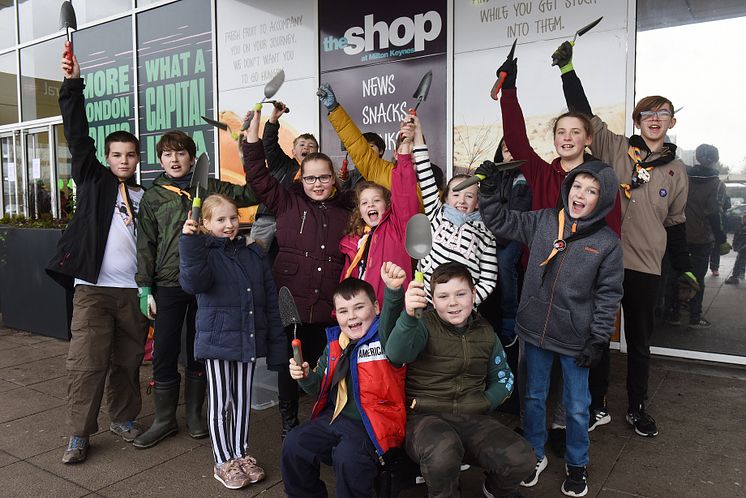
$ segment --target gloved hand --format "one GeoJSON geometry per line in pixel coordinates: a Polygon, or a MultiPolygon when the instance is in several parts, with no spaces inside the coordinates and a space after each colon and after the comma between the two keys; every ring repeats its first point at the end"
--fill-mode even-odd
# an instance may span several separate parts
{"type": "Polygon", "coordinates": [[[507,74],[506,78],[503,83],[502,89],[516,89],[517,67],[517,58],[512,59],[508,59],[498,68],[497,73],[498,78],[501,72],[505,72],[507,74]]]}
{"type": "Polygon", "coordinates": [[[566,73],[573,70],[572,58],[573,52],[573,45],[568,41],[564,41],[552,55],[552,65],[558,65],[562,74],[566,73]]]}
{"type": "Polygon", "coordinates": [[[150,287],[139,287],[138,290],[138,295],[140,303],[140,312],[150,320],[154,320],[157,312],[155,300],[150,287]]]}
{"type": "Polygon", "coordinates": [[[688,303],[700,289],[700,285],[692,272],[684,272],[678,279],[678,294],[679,302],[683,304],[688,303]]]}
{"type": "Polygon", "coordinates": [[[591,368],[596,366],[600,361],[604,351],[604,349],[608,347],[608,342],[602,341],[595,337],[590,337],[586,342],[580,354],[575,358],[575,362],[578,367],[585,368],[591,368]]]}
{"type": "Polygon", "coordinates": [[[732,249],[731,243],[730,245],[727,241],[720,244],[719,245],[719,254],[722,256],[727,255],[732,249]]]}
{"type": "Polygon", "coordinates": [[[337,101],[331,86],[327,83],[323,83],[319,88],[317,92],[317,97],[318,95],[320,101],[326,108],[330,112],[339,105],[337,101]]]}
{"type": "Polygon", "coordinates": [[[498,170],[495,166],[494,162],[486,160],[477,168],[474,174],[477,175],[482,175],[484,178],[480,182],[480,193],[484,195],[494,195],[498,188],[498,170]]]}

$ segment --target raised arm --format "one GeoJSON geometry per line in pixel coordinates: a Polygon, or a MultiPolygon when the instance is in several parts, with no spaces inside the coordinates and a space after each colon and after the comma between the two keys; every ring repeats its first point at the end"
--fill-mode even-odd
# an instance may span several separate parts
{"type": "Polygon", "coordinates": [[[190,234],[186,232],[186,227],[190,222],[194,224],[196,229],[196,222],[190,219],[185,222],[185,228],[179,239],[179,283],[182,289],[189,294],[194,295],[208,291],[213,285],[213,275],[208,264],[207,252],[204,235],[198,234],[193,232],[190,234]]]}
{"type": "Polygon", "coordinates": [[[417,176],[424,206],[425,213],[432,222],[435,219],[442,205],[429,158],[429,153],[426,145],[422,144],[414,144],[413,153],[417,176]]]}
{"type": "Polygon", "coordinates": [[[285,107],[284,103],[278,102],[274,106],[269,119],[265,124],[262,138],[262,142],[270,174],[286,186],[292,181],[299,168],[298,162],[292,157],[287,155],[279,145],[279,131],[280,125],[278,119],[284,113],[285,107]]]}

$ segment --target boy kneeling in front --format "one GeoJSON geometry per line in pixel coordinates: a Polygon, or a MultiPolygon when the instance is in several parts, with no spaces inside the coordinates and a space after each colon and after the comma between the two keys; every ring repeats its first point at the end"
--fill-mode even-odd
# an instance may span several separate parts
{"type": "MultiPolygon", "coordinates": [[[[325,483],[319,479],[320,462],[333,466],[336,478],[337,497],[373,497],[373,484],[378,471],[377,462],[389,449],[400,446],[403,440],[406,415],[404,407],[404,379],[406,368],[392,364],[384,353],[385,337],[379,334],[385,326],[390,329],[397,316],[386,303],[379,319],[379,307],[373,287],[364,280],[349,278],[340,283],[333,296],[338,326],[326,328],[328,344],[313,371],[307,361],[300,365],[290,358],[290,374],[308,394],[319,394],[310,421],[292,429],[285,438],[282,450],[281,469],[286,494],[292,498],[328,497],[325,483]]],[[[381,267],[381,276],[387,287],[385,294],[387,303],[392,289],[399,293],[406,275],[402,268],[388,262],[381,267]]]]}
{"type": "Polygon", "coordinates": [[[388,337],[384,326],[379,328],[389,361],[407,365],[406,387],[407,417],[405,447],[408,456],[419,464],[431,498],[460,497],[459,475],[462,462],[483,468],[487,473],[482,492],[490,498],[516,495],[519,483],[531,474],[535,464],[533,450],[526,440],[488,414],[498,406],[511,394],[514,381],[499,339],[487,321],[474,311],[476,291],[468,268],[460,263],[450,262],[439,266],[432,274],[431,281],[433,309],[425,310],[418,319],[416,312],[425,308],[427,301],[423,283],[412,281],[407,292],[386,290],[385,307],[388,312],[398,311],[400,315],[388,337]]]}

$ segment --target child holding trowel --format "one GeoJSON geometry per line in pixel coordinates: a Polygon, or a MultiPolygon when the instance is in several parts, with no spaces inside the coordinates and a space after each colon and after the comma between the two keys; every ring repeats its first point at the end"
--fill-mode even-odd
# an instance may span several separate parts
{"type": "MultiPolygon", "coordinates": [[[[204,363],[194,359],[195,316],[197,309],[197,300],[181,288],[179,282],[179,262],[178,237],[189,212],[199,184],[208,176],[201,168],[210,168],[206,158],[196,166],[196,143],[183,131],[173,130],[164,134],[156,145],[157,154],[164,172],[154,180],[152,186],[143,197],[140,207],[137,247],[137,272],[135,279],[139,287],[140,307],[143,314],[154,320],[153,389],[155,396],[155,418],[150,428],[134,440],[134,447],[149,448],[178,431],[175,413],[179,396],[180,377],[177,368],[181,346],[182,328],[186,319],[186,382],[185,389],[187,425],[191,437],[200,438],[208,436],[206,422],[202,414],[206,383],[204,363]]],[[[199,186],[201,196],[218,193],[234,200],[240,208],[256,204],[258,200],[250,186],[240,186],[208,178],[206,185],[199,186]]]]}
{"type": "MultiPolygon", "coordinates": [[[[391,364],[385,353],[385,329],[390,330],[397,319],[400,309],[392,309],[387,300],[379,317],[379,303],[370,284],[357,278],[349,278],[338,284],[333,296],[338,325],[326,329],[327,343],[314,369],[306,361],[299,365],[294,359],[290,359],[289,373],[307,393],[318,396],[310,421],[299,426],[289,433],[282,447],[281,471],[286,494],[291,498],[304,498],[312,496],[327,496],[325,483],[319,479],[319,461],[333,465],[336,480],[337,496],[354,497],[372,497],[373,484],[378,472],[378,460],[384,458],[390,449],[400,446],[404,437],[405,418],[404,396],[405,366],[391,364]]],[[[390,262],[380,265],[379,275],[386,287],[386,299],[402,294],[402,286],[407,277],[404,269],[390,262]]]]}
{"type": "Polygon", "coordinates": [[[384,261],[390,261],[405,269],[406,275],[405,286],[412,278],[412,261],[405,249],[406,226],[409,219],[420,211],[417,195],[417,181],[411,158],[412,140],[416,124],[406,119],[401,124],[401,133],[407,138],[400,141],[396,164],[392,170],[391,191],[381,185],[365,180],[359,181],[355,187],[357,205],[350,218],[345,235],[340,242],[340,249],[346,259],[341,278],[355,277],[367,281],[374,287],[376,298],[382,303],[385,285],[380,276],[380,268],[384,261]]]}
{"type": "Polygon", "coordinates": [[[70,52],[70,44],[66,41],[66,51],[61,63],[64,80],[60,88],[59,104],[66,138],[71,155],[72,177],[77,186],[77,209],[61,238],[55,255],[47,267],[47,272],[65,287],[74,287],[71,339],[66,363],[68,387],[66,425],[69,439],[61,461],[67,465],[86,461],[90,436],[98,431],[97,422],[102,399],[106,393],[111,432],[130,442],[140,433],[135,421],[141,410],[139,371],[143,356],[143,347],[147,333],[147,322],[138,310],[137,286],[135,282],[137,215],[144,191],[134,180],[139,157],[139,139],[126,131],[116,131],[107,136],[104,145],[107,167],[97,160],[95,144],[90,136],[85,109],[84,84],[77,59],[70,52]]]}
{"type": "Polygon", "coordinates": [[[470,270],[476,291],[475,305],[479,305],[496,287],[498,271],[495,236],[485,227],[478,209],[478,186],[474,185],[457,192],[453,190],[454,186],[464,181],[469,175],[456,175],[449,180],[443,193],[444,203],[440,198],[430,163],[428,151],[418,116],[411,116],[415,127],[413,139],[413,155],[426,214],[430,220],[433,244],[430,253],[418,262],[418,270],[424,273],[426,295],[431,296],[430,278],[434,269],[444,263],[452,261],[464,264],[470,270]]]}
{"type": "Polygon", "coordinates": [[[195,358],[205,360],[209,393],[209,423],[214,460],[214,477],[229,489],[237,489],[264,479],[265,472],[248,453],[252,379],[256,358],[265,357],[270,368],[280,370],[286,363],[286,340],[279,314],[277,292],[265,254],[260,246],[238,234],[239,223],[237,206],[230,198],[214,193],[204,201],[202,208],[202,226],[190,216],[184,224],[179,242],[180,263],[179,282],[185,292],[195,295],[198,303],[194,349],[195,358]]]}

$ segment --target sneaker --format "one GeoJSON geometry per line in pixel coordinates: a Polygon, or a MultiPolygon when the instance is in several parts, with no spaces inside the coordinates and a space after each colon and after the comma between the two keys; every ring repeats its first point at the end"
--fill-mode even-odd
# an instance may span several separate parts
{"type": "Polygon", "coordinates": [[[89,438],[75,435],[69,437],[68,444],[61,461],[66,464],[71,464],[80,463],[86,460],[87,456],[87,451],[89,447],[89,438]]]}
{"type": "Polygon", "coordinates": [[[701,329],[703,329],[711,327],[711,322],[703,318],[699,318],[698,320],[690,321],[688,328],[701,329]]]}
{"type": "Polygon", "coordinates": [[[560,458],[564,458],[566,449],[566,428],[562,427],[552,427],[549,431],[549,440],[550,446],[555,454],[560,458]]]}
{"type": "Polygon", "coordinates": [[[127,421],[125,422],[112,422],[110,425],[110,431],[115,434],[121,437],[124,441],[128,442],[132,442],[138,436],[142,433],[142,429],[133,421],[127,421]]]}
{"type": "Polygon", "coordinates": [[[654,437],[658,435],[658,429],[655,420],[647,413],[643,404],[640,404],[638,407],[628,412],[626,416],[626,419],[629,424],[633,425],[637,434],[644,437],[654,437]]]}
{"type": "Polygon", "coordinates": [[[505,495],[496,495],[494,491],[490,487],[486,480],[485,480],[482,487],[483,495],[488,498],[495,498],[499,496],[502,498],[521,498],[521,494],[517,490],[512,493],[505,495]]]}
{"type": "Polygon", "coordinates": [[[236,459],[236,461],[243,472],[249,479],[250,483],[255,483],[265,479],[265,473],[264,469],[258,466],[254,457],[248,455],[236,459]]]}
{"type": "Polygon", "coordinates": [[[726,279],[724,283],[727,284],[731,284],[735,285],[739,284],[739,280],[737,276],[731,275],[726,279]]]}
{"type": "Polygon", "coordinates": [[[606,407],[597,408],[591,407],[590,410],[590,414],[588,431],[591,432],[597,427],[603,425],[609,424],[611,421],[611,417],[606,408],[606,407]]]}
{"type": "Polygon", "coordinates": [[[719,270],[713,269],[712,271],[711,269],[711,274],[716,277],[720,276],[720,274],[719,270]]]}
{"type": "Polygon", "coordinates": [[[532,474],[526,479],[520,483],[521,486],[526,487],[531,487],[535,486],[538,482],[539,476],[543,470],[547,468],[548,462],[547,456],[544,456],[543,459],[537,461],[535,468],[532,474]]]}
{"type": "Polygon", "coordinates": [[[223,484],[227,489],[240,489],[248,485],[250,482],[249,478],[245,475],[240,466],[236,460],[231,460],[231,461],[218,465],[214,465],[214,478],[223,484]]]}
{"type": "Polygon", "coordinates": [[[587,480],[587,471],[585,466],[574,466],[566,465],[566,476],[561,489],[563,494],[567,496],[577,497],[581,497],[586,495],[588,491],[587,480]]]}

